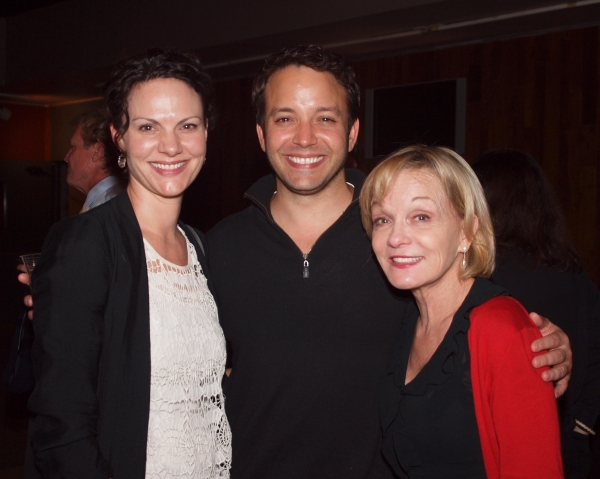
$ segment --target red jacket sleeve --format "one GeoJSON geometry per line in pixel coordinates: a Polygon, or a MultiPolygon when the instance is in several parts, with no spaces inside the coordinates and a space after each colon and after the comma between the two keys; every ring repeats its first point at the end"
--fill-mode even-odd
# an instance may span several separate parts
{"type": "Polygon", "coordinates": [[[536,354],[531,351],[531,342],[540,337],[540,333],[522,306],[513,298],[502,296],[493,299],[474,309],[471,314],[471,324],[468,335],[475,409],[484,460],[488,479],[510,479],[514,478],[541,479],[563,478],[563,472],[560,448],[560,434],[556,402],[552,384],[544,382],[541,378],[542,369],[535,369],[530,362],[536,354]]]}

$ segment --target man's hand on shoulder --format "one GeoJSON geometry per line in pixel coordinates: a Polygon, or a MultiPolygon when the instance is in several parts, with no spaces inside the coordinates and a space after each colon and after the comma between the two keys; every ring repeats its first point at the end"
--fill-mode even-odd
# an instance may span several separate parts
{"type": "Polygon", "coordinates": [[[546,353],[535,357],[532,362],[533,366],[537,368],[546,366],[550,366],[551,369],[547,370],[542,373],[542,379],[548,382],[552,381],[555,382],[555,395],[557,398],[563,395],[567,388],[572,369],[572,352],[568,336],[557,326],[545,318],[533,312],[529,315],[539,329],[543,337],[534,341],[531,345],[532,351],[537,352],[547,350],[546,353]]]}

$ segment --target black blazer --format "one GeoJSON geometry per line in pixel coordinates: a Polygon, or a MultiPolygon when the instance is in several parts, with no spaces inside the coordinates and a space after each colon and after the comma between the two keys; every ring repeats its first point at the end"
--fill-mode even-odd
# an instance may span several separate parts
{"type": "MultiPolygon", "coordinates": [[[[29,400],[29,408],[34,415],[30,427],[34,463],[44,478],[127,479],[143,479],[145,474],[147,434],[150,396],[150,345],[148,279],[142,234],[127,194],[124,192],[111,201],[86,213],[64,219],[52,228],[45,242],[41,258],[32,278],[35,313],[34,327],[36,336],[32,353],[37,384],[29,400]]],[[[189,228],[180,223],[197,252],[204,251],[190,232],[189,228]]],[[[204,255],[199,253],[199,261],[206,275],[207,267],[204,255]]]]}

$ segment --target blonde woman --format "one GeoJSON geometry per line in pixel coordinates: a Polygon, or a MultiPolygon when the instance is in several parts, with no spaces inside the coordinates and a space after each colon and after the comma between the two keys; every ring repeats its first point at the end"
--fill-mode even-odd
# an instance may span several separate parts
{"type": "Polygon", "coordinates": [[[552,385],[540,379],[541,371],[532,366],[533,354],[529,344],[541,335],[523,307],[504,290],[484,279],[492,273],[494,265],[494,236],[484,195],[475,175],[464,159],[449,149],[412,146],[398,151],[376,167],[366,181],[361,194],[362,221],[371,238],[374,252],[387,278],[395,288],[412,290],[415,301],[413,311],[407,315],[388,369],[380,385],[380,415],[384,436],[383,453],[398,476],[404,478],[562,478],[562,469],[557,412],[552,385]]]}

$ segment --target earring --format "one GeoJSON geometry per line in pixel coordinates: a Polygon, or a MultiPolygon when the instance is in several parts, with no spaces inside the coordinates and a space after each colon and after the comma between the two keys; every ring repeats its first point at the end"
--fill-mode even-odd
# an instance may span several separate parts
{"type": "Polygon", "coordinates": [[[118,158],[118,166],[122,169],[126,167],[127,158],[126,157],[124,154],[120,154],[118,158]]]}
{"type": "Polygon", "coordinates": [[[466,267],[466,256],[467,248],[465,247],[463,247],[463,255],[462,264],[463,268],[466,267]]]}

